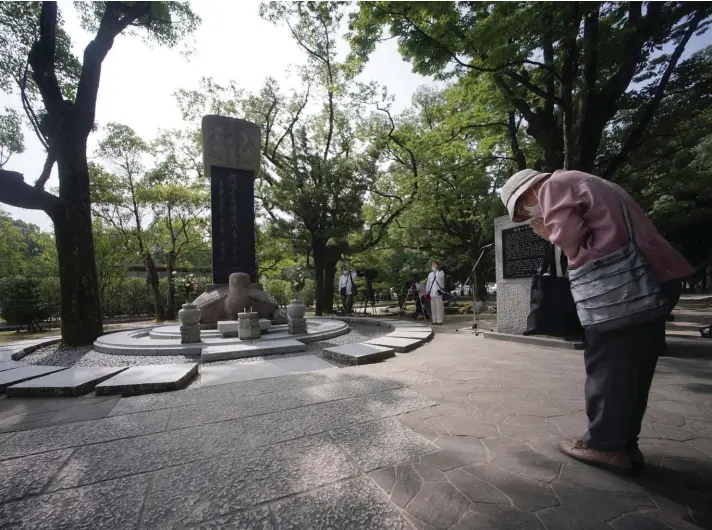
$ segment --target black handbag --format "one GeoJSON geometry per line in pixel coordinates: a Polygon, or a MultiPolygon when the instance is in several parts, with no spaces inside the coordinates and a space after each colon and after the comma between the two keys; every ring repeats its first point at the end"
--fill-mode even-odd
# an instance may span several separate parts
{"type": "MultiPolygon", "coordinates": [[[[556,270],[555,245],[550,244],[539,274],[535,274],[532,279],[530,306],[530,312],[527,319],[527,325],[524,335],[543,335],[566,338],[579,338],[583,336],[583,329],[578,316],[568,280],[565,276],[559,277],[556,270]]],[[[562,251],[561,258],[561,265],[562,273],[566,273],[567,261],[562,251]]]]}

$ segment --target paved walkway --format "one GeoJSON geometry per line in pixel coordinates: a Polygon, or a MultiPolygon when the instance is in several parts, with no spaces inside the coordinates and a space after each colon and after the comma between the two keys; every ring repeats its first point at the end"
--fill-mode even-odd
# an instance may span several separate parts
{"type": "Polygon", "coordinates": [[[712,527],[712,362],[667,359],[660,362],[640,445],[652,464],[643,476],[629,480],[567,460],[555,448],[561,436],[578,437],[585,427],[582,396],[584,379],[581,354],[489,341],[462,333],[439,333],[430,344],[377,366],[337,369],[133,398],[80,398],[69,400],[0,400],[0,528],[39,529],[307,529],[494,529],[511,530],[686,529],[712,527]]]}

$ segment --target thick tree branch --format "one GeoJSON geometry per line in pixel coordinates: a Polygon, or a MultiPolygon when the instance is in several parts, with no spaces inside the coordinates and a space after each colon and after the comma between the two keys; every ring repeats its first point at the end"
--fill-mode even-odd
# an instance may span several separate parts
{"type": "Polygon", "coordinates": [[[151,8],[151,2],[135,2],[122,17],[120,7],[126,7],[119,3],[105,2],[105,11],[100,22],[96,36],[85,48],[83,59],[83,64],[77,91],[76,107],[81,116],[81,133],[87,136],[93,127],[94,123],[97,98],[103,61],[113,45],[115,37],[121,33],[126,27],[137,19],[148,14],[151,8]]]}
{"type": "Polygon", "coordinates": [[[24,182],[24,178],[22,174],[17,172],[5,170],[0,170],[0,202],[16,207],[35,210],[41,210],[53,217],[55,207],[64,204],[61,199],[43,190],[30,185],[24,182]]]}
{"type": "Polygon", "coordinates": [[[29,55],[29,63],[32,68],[33,78],[41,94],[47,113],[57,113],[62,109],[63,99],[55,72],[56,34],[58,19],[58,12],[57,3],[44,1],[41,8],[39,38],[31,48],[29,55]]]}

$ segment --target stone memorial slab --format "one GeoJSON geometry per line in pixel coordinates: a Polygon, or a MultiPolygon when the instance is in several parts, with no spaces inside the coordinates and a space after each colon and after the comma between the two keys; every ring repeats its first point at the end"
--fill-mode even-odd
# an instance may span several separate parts
{"type": "Polygon", "coordinates": [[[218,346],[210,346],[203,348],[202,355],[203,362],[207,362],[258,356],[288,353],[305,351],[307,347],[304,343],[291,339],[278,339],[274,340],[259,339],[243,343],[218,346]]]}
{"type": "Polygon", "coordinates": [[[51,366],[40,366],[26,365],[26,366],[0,372],[0,394],[5,393],[6,392],[6,388],[15,384],[65,369],[65,367],[51,366]]]}
{"type": "Polygon", "coordinates": [[[539,271],[545,257],[547,249],[547,242],[535,234],[530,225],[524,224],[501,230],[501,235],[503,274],[503,279],[522,278],[530,278],[539,271]]]}
{"type": "Polygon", "coordinates": [[[416,339],[424,341],[429,341],[433,336],[433,332],[414,329],[399,329],[388,334],[387,337],[403,338],[416,339]]]}
{"type": "Polygon", "coordinates": [[[390,347],[384,347],[361,343],[351,343],[324,349],[324,353],[328,356],[343,362],[354,365],[359,365],[377,362],[394,356],[394,349],[390,347]]]}
{"type": "Polygon", "coordinates": [[[252,282],[257,282],[255,249],[254,178],[260,166],[260,130],[256,124],[244,120],[209,114],[202,119],[202,132],[205,173],[211,183],[212,242],[213,262],[213,284],[227,284],[231,273],[240,272],[249,274],[252,282]]]}
{"type": "MultiPolygon", "coordinates": [[[[508,216],[501,216],[494,219],[497,297],[497,332],[521,335],[526,328],[526,322],[530,310],[531,276],[540,270],[547,244],[535,234],[529,225],[514,224],[508,216]]],[[[556,272],[560,274],[560,249],[556,249],[556,272]]]]}
{"type": "Polygon", "coordinates": [[[91,392],[97,384],[125,370],[128,367],[86,367],[82,368],[71,368],[33,379],[8,387],[6,393],[8,397],[57,397],[80,396],[91,392]]]}
{"type": "Polygon", "coordinates": [[[372,339],[364,342],[366,344],[392,348],[399,353],[406,353],[420,346],[425,341],[418,339],[400,338],[384,336],[372,339]]]}
{"type": "Polygon", "coordinates": [[[98,384],[95,389],[96,395],[135,395],[184,389],[198,373],[198,363],[182,363],[177,364],[134,366],[98,384]]]}
{"type": "Polygon", "coordinates": [[[0,360],[0,372],[13,369],[24,367],[29,365],[24,363],[11,360],[4,361],[0,360]]]}

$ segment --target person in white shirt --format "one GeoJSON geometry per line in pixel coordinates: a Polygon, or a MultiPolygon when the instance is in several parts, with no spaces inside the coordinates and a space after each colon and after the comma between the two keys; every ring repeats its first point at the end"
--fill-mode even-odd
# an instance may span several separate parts
{"type": "Polygon", "coordinates": [[[444,307],[442,293],[445,288],[445,277],[444,272],[439,269],[439,262],[435,259],[432,266],[432,272],[429,273],[426,285],[426,293],[430,298],[432,320],[432,324],[439,325],[443,323],[444,315],[444,307]]]}
{"type": "Polygon", "coordinates": [[[357,276],[357,272],[351,272],[346,266],[342,266],[341,273],[339,280],[339,291],[342,297],[342,301],[346,314],[351,314],[354,301],[355,284],[354,282],[357,276]]]}

